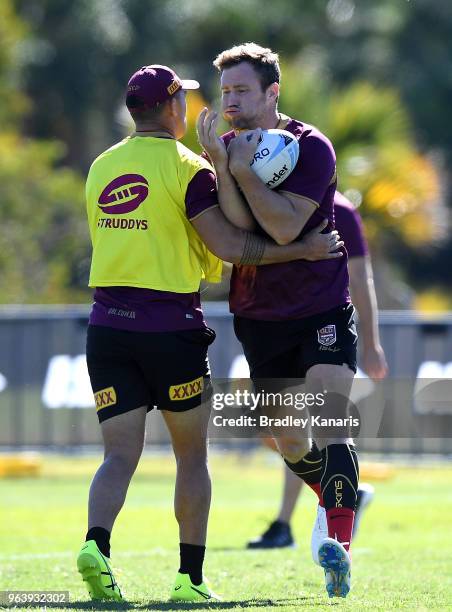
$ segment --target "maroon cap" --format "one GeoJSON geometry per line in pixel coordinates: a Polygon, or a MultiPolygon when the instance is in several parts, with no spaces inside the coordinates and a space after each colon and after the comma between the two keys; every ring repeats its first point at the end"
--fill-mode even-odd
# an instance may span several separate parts
{"type": "Polygon", "coordinates": [[[128,83],[126,99],[126,104],[129,109],[134,109],[144,107],[152,108],[160,104],[168,99],[181,89],[199,89],[199,83],[194,80],[181,80],[173,70],[163,65],[151,65],[143,67],[132,75],[128,83]]]}

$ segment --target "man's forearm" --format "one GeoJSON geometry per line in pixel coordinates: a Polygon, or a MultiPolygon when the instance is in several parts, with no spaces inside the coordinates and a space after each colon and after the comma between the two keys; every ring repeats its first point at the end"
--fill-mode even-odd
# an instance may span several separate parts
{"type": "Polygon", "coordinates": [[[253,171],[246,169],[237,174],[236,178],[254,216],[257,221],[266,232],[280,243],[280,237],[284,235],[288,227],[292,227],[295,221],[296,213],[292,204],[289,199],[269,189],[253,171]]]}
{"type": "Polygon", "coordinates": [[[230,239],[222,255],[222,259],[231,263],[239,265],[262,265],[292,261],[305,258],[309,253],[308,249],[302,241],[298,241],[285,246],[281,246],[252,233],[238,230],[230,239]]]}
{"type": "Polygon", "coordinates": [[[365,372],[372,378],[376,380],[385,377],[388,370],[383,349],[380,344],[378,325],[378,313],[376,296],[373,282],[371,265],[369,256],[351,257],[348,263],[351,283],[350,285],[352,297],[359,313],[360,335],[362,342],[362,366],[365,372]]]}
{"type": "Polygon", "coordinates": [[[247,203],[242,196],[233,177],[230,172],[227,166],[223,167],[219,167],[215,166],[215,170],[217,179],[217,184],[218,196],[220,207],[227,219],[235,226],[242,229],[252,231],[257,227],[257,223],[250,210],[247,203]]]}
{"type": "Polygon", "coordinates": [[[305,259],[309,261],[322,260],[340,257],[344,254],[341,249],[343,242],[339,240],[337,233],[321,234],[326,225],[326,220],[305,235],[302,240],[294,242],[286,246],[279,246],[274,242],[259,235],[233,226],[226,218],[219,206],[213,206],[192,219],[192,224],[209,250],[220,259],[236,264],[247,265],[258,265],[287,262],[298,259],[305,259]]]}
{"type": "MultiPolygon", "coordinates": [[[[360,336],[362,339],[364,347],[374,347],[379,345],[378,314],[377,302],[370,263],[367,259],[363,263],[364,269],[360,275],[356,276],[354,280],[351,273],[352,280],[350,287],[352,300],[358,311],[360,327],[360,336]]],[[[350,260],[349,266],[353,265],[350,260]]]]}
{"type": "Polygon", "coordinates": [[[352,291],[352,300],[358,311],[360,327],[360,335],[363,341],[364,346],[374,346],[379,343],[379,336],[376,313],[376,300],[372,300],[372,294],[375,295],[372,281],[367,281],[368,288],[362,287],[357,290],[352,291]]]}

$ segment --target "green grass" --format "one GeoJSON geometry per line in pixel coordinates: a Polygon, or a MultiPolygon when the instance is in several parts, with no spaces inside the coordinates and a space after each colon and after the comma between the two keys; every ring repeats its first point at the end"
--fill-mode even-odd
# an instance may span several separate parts
{"type": "MultiPolygon", "coordinates": [[[[211,462],[214,490],[205,569],[215,590],[223,595],[225,601],[210,607],[222,610],[331,610],[332,605],[337,610],[452,610],[452,545],[451,541],[452,467],[397,468],[392,479],[375,483],[377,491],[374,503],[368,510],[353,548],[353,589],[347,600],[328,600],[325,591],[322,570],[311,562],[309,545],[310,533],[315,514],[315,497],[311,491],[304,492],[293,523],[298,549],[261,552],[243,550],[246,540],[263,530],[276,511],[281,487],[280,464],[268,452],[251,456],[213,456],[211,462]]],[[[174,467],[171,457],[153,456],[144,459],[130,488],[126,504],[118,519],[112,538],[113,565],[121,569],[116,575],[127,597],[127,604],[92,604],[76,570],[75,558],[86,531],[86,498],[91,477],[99,460],[91,458],[50,458],[45,460],[42,477],[34,479],[0,480],[0,590],[70,590],[71,602],[65,609],[78,610],[168,610],[209,608],[203,603],[179,607],[166,601],[178,567],[178,536],[172,506],[174,467]]]]}

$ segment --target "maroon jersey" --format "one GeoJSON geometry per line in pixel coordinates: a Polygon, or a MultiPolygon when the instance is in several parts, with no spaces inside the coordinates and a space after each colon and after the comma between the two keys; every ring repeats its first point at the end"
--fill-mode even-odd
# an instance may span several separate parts
{"type": "MultiPolygon", "coordinates": [[[[327,311],[350,301],[348,286],[347,258],[345,254],[342,258],[311,262],[304,260],[258,266],[234,266],[231,279],[230,296],[230,311],[242,317],[272,321],[299,319],[327,311]]],[[[315,202],[318,207],[305,225],[298,240],[324,220],[328,219],[328,231],[334,228],[334,217],[333,202],[336,189],[336,163],[334,150],[329,140],[315,127],[289,118],[283,128],[295,135],[299,142],[300,155],[296,166],[288,178],[277,187],[276,191],[290,193],[307,198],[315,202]]],[[[226,146],[236,135],[231,131],[222,136],[226,146]]]]}
{"type": "Polygon", "coordinates": [[[351,202],[344,196],[340,193],[336,192],[334,199],[335,226],[344,242],[349,258],[354,257],[365,257],[369,252],[367,242],[364,234],[364,230],[361,217],[351,202]]]}

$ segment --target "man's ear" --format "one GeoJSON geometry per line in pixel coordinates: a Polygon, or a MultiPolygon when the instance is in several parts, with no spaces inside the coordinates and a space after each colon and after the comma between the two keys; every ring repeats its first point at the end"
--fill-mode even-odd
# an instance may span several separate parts
{"type": "Polygon", "coordinates": [[[167,106],[167,111],[171,117],[175,117],[177,114],[177,101],[174,95],[166,102],[167,106]]]}
{"type": "Polygon", "coordinates": [[[270,85],[267,89],[267,99],[273,101],[277,101],[279,96],[279,84],[275,82],[270,85]]]}

